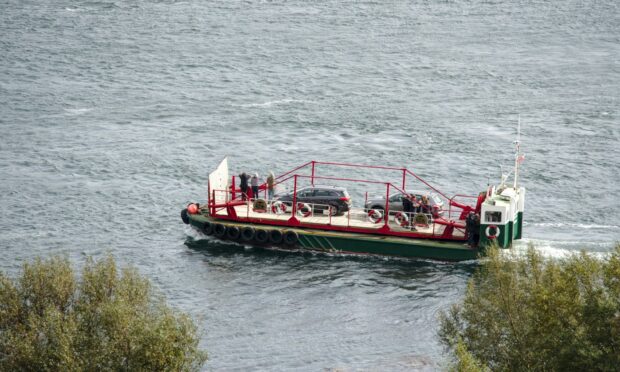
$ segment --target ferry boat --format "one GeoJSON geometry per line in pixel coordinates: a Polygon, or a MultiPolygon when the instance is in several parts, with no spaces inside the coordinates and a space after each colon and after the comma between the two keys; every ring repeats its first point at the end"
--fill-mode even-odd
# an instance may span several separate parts
{"type": "MultiPolygon", "coordinates": [[[[247,245],[283,249],[425,258],[446,261],[472,260],[484,255],[486,246],[494,244],[502,248],[510,248],[513,241],[522,238],[525,188],[518,186],[518,168],[523,156],[518,152],[518,143],[515,158],[514,183],[506,185],[507,176],[502,175],[499,186],[491,186],[477,195],[447,195],[407,168],[314,161],[308,162],[274,178],[275,187],[288,184],[293,187],[288,199],[279,197],[268,199],[267,184],[262,184],[258,195],[246,199],[238,186],[238,177],[230,175],[226,157],[209,176],[207,204],[191,203],[181,211],[181,219],[202,234],[247,245]],[[342,212],[334,205],[308,202],[299,192],[319,184],[351,184],[357,187],[373,185],[383,188],[383,208],[351,207],[342,212]],[[413,182],[444,202],[441,208],[402,210],[393,210],[398,198],[408,195],[408,188],[413,182]],[[321,175],[320,171],[329,167],[334,173],[334,166],[339,175],[346,169],[392,172],[399,178],[398,185],[391,181],[337,177],[321,175]]],[[[369,193],[364,193],[366,201],[369,193]]]]}

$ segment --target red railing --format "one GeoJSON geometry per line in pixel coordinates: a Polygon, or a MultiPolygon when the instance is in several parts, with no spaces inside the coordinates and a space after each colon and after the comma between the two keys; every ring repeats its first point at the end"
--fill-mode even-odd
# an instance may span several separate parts
{"type": "MultiPolygon", "coordinates": [[[[325,180],[385,185],[386,193],[382,232],[390,233],[389,220],[390,215],[389,206],[389,199],[394,190],[401,193],[406,193],[407,174],[411,176],[442,197],[448,202],[447,216],[443,216],[437,223],[445,225],[451,229],[462,230],[461,224],[454,221],[462,221],[465,213],[474,209],[474,207],[456,201],[457,198],[468,198],[475,199],[477,196],[463,195],[456,195],[450,198],[438,189],[407,168],[355,164],[351,163],[332,162],[310,161],[276,177],[274,181],[274,186],[293,180],[293,198],[291,216],[287,223],[293,225],[300,225],[300,221],[296,218],[298,179],[309,179],[313,186],[316,179],[325,180]],[[376,169],[402,172],[402,183],[401,187],[395,185],[391,182],[372,180],[340,177],[320,176],[316,175],[317,165],[342,167],[376,169]],[[294,173],[303,169],[310,166],[310,175],[294,173]],[[453,211],[453,207],[461,209],[459,217],[455,219],[457,211],[453,211]]],[[[231,190],[210,190],[213,194],[209,201],[210,210],[216,215],[227,206],[221,205],[216,206],[211,201],[216,199],[215,192],[227,192],[231,194],[231,199],[223,198],[235,202],[237,189],[235,185],[234,175],[231,190]]],[[[347,217],[347,228],[351,228],[351,212],[349,209],[347,217]]],[[[259,188],[267,195],[267,186],[264,182],[259,188]]],[[[250,219],[249,214],[250,203],[248,204],[245,218],[250,219]]],[[[433,236],[435,236],[435,223],[433,223],[433,236]]],[[[368,193],[366,192],[364,200],[368,201],[368,193]]],[[[328,225],[332,225],[332,220],[330,216],[328,225]]]]}

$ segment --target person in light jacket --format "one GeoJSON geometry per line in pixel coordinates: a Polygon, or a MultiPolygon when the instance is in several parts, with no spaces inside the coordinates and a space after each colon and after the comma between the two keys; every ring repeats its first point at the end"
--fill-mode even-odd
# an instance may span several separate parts
{"type": "Polygon", "coordinates": [[[256,199],[260,198],[259,197],[259,182],[258,173],[253,173],[255,174],[251,177],[250,182],[252,189],[253,198],[256,199]]]}
{"type": "Polygon", "coordinates": [[[272,200],[274,196],[274,192],[275,176],[273,172],[269,172],[269,174],[267,178],[266,183],[268,194],[268,200],[272,200]]]}

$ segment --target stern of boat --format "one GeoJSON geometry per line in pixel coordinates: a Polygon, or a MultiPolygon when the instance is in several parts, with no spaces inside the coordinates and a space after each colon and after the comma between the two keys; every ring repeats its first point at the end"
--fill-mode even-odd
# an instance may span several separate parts
{"type": "Polygon", "coordinates": [[[486,246],[495,243],[501,248],[510,248],[514,240],[521,239],[523,230],[523,220],[525,189],[522,187],[518,188],[508,187],[500,187],[497,190],[492,186],[487,192],[486,198],[481,207],[480,224],[480,244],[486,246]]]}

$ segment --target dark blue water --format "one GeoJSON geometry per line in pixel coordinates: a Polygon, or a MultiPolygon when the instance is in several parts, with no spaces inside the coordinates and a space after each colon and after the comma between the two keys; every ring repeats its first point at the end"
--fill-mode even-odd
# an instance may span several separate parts
{"type": "MultiPolygon", "coordinates": [[[[604,256],[620,238],[620,203],[617,194],[620,181],[620,4],[614,1],[445,1],[439,2],[169,1],[0,1],[0,269],[12,273],[32,257],[65,254],[80,266],[86,256],[111,252],[120,262],[137,266],[168,298],[170,303],[197,317],[209,354],[208,370],[436,370],[447,362],[436,337],[438,312],[459,299],[475,263],[448,264],[424,261],[298,254],[264,251],[203,239],[180,222],[179,211],[187,202],[205,200],[207,174],[228,154],[233,172],[281,172],[312,159],[409,167],[449,194],[476,194],[499,179],[501,165],[510,168],[518,116],[522,123],[522,148],[526,155],[520,179],[527,190],[525,238],[517,250],[532,242],[547,255],[560,256],[582,249],[604,256]]],[[[364,190],[351,189],[355,205],[361,205],[364,190]]]]}

